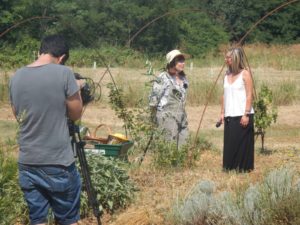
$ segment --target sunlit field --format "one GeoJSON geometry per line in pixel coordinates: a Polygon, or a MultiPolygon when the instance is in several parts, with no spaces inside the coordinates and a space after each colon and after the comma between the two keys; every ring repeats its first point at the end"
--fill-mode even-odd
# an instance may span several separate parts
{"type": "MultiPolygon", "coordinates": [[[[196,184],[201,181],[208,180],[213,181],[215,185],[214,194],[228,192],[237,194],[243,192],[251,185],[261,182],[267,173],[286,165],[300,175],[300,122],[299,118],[300,106],[300,46],[286,47],[256,45],[245,48],[254,80],[256,94],[258,94],[260,86],[264,83],[272,90],[275,104],[278,110],[278,117],[277,122],[267,129],[265,140],[265,152],[260,151],[261,144],[259,136],[255,142],[255,170],[249,174],[226,173],[222,171],[222,154],[223,126],[216,128],[215,124],[219,117],[220,109],[220,99],[222,92],[223,75],[225,70],[221,71],[223,60],[222,51],[216,56],[209,56],[205,59],[187,59],[185,71],[190,84],[188,95],[187,110],[190,132],[194,135],[199,128],[199,134],[207,139],[213,145],[211,149],[202,151],[194,167],[190,168],[179,168],[162,170],[153,167],[151,163],[154,152],[149,152],[140,166],[134,163],[138,154],[129,156],[129,175],[139,189],[134,200],[128,208],[116,212],[112,215],[105,214],[102,218],[103,224],[116,225],[144,225],[151,224],[162,225],[175,224],[176,220],[172,214],[174,206],[188,195],[196,184]],[[205,104],[208,104],[201,125],[200,120],[203,113],[205,104]]],[[[154,75],[146,75],[147,68],[142,61],[138,67],[122,67],[102,68],[92,68],[92,66],[83,68],[73,68],[74,71],[92,79],[101,86],[101,91],[97,90],[97,94],[102,97],[98,101],[87,105],[82,118],[83,124],[93,130],[100,124],[107,124],[113,131],[124,133],[123,121],[119,119],[111,108],[109,102],[107,84],[114,81],[119,88],[123,89],[125,98],[124,104],[127,108],[146,107],[148,95],[151,88],[151,81],[160,71],[163,66],[162,60],[158,59],[151,62],[154,70],[154,75]]],[[[1,102],[0,119],[0,138],[3,146],[16,139],[18,127],[12,114],[8,100],[7,88],[8,78],[14,72],[1,70],[0,98],[1,102]]],[[[79,224],[97,224],[92,218],[82,220],[79,224]]],[[[13,154],[17,154],[17,146],[15,146],[13,154]]]]}

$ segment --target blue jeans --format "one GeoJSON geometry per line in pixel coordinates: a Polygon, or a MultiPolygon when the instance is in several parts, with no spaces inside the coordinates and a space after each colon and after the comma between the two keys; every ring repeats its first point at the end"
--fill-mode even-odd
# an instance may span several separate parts
{"type": "Polygon", "coordinates": [[[80,211],[80,203],[81,181],[80,176],[74,163],[68,167],[60,166],[36,166],[19,164],[19,183],[22,190],[29,209],[30,221],[32,225],[47,222],[47,218],[49,207],[51,207],[56,221],[62,225],[68,225],[77,222],[80,218],[79,209],[80,211]]]}

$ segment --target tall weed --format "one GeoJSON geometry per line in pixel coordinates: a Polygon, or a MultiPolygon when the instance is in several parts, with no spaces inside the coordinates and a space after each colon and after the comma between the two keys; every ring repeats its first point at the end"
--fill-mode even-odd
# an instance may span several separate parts
{"type": "Polygon", "coordinates": [[[299,59],[299,44],[293,45],[279,45],[275,44],[271,45],[263,44],[255,43],[257,44],[252,44],[244,46],[244,49],[251,66],[256,67],[265,67],[272,68],[280,70],[300,70],[299,59]]]}
{"type": "Polygon", "coordinates": [[[106,64],[112,67],[120,67],[118,66],[133,67],[140,68],[143,64],[146,59],[141,53],[129,48],[124,48],[117,46],[104,46],[100,47],[96,47],[92,49],[84,48],[71,50],[70,54],[71,56],[67,64],[76,67],[93,67],[95,61],[98,67],[102,67],[106,64]]]}
{"type": "Polygon", "coordinates": [[[0,213],[0,224],[7,225],[15,224],[18,221],[24,224],[28,224],[28,212],[27,207],[24,200],[23,201],[23,196],[18,184],[17,160],[15,158],[12,154],[13,150],[10,145],[7,145],[1,142],[0,151],[0,213]]]}
{"type": "Polygon", "coordinates": [[[0,79],[0,101],[5,103],[9,101],[9,92],[8,88],[9,86],[9,77],[7,73],[8,72],[4,72],[2,79],[0,79]]]}
{"type": "Polygon", "coordinates": [[[213,90],[213,82],[207,81],[203,80],[205,81],[198,81],[190,82],[189,91],[188,89],[187,103],[192,106],[196,106],[205,104],[208,99],[210,104],[219,104],[220,102],[220,97],[222,94],[222,90],[216,87],[213,90]],[[210,97],[210,99],[207,98],[210,97]]]}
{"type": "Polygon", "coordinates": [[[277,84],[273,87],[273,96],[275,105],[289,105],[294,103],[300,96],[300,92],[299,83],[298,85],[295,81],[289,80],[284,80],[277,84]]]}

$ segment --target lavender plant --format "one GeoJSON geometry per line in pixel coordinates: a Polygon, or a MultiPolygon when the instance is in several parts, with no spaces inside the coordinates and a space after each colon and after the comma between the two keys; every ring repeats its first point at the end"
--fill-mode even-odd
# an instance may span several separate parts
{"type": "Polygon", "coordinates": [[[236,194],[225,192],[214,194],[214,186],[213,182],[205,181],[199,183],[184,200],[178,202],[173,211],[175,224],[190,225],[188,224],[215,225],[254,225],[297,224],[300,220],[297,215],[300,213],[300,190],[299,185],[300,181],[295,182],[296,174],[293,169],[284,167],[270,172],[260,184],[250,185],[244,193],[236,194]]]}

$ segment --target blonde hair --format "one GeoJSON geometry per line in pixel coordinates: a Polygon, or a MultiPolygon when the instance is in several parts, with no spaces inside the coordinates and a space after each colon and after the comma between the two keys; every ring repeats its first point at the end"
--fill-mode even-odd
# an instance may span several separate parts
{"type": "Polygon", "coordinates": [[[229,49],[227,52],[228,55],[229,53],[232,60],[232,64],[228,66],[229,72],[235,74],[237,74],[242,70],[247,68],[246,63],[245,55],[243,49],[240,47],[236,47],[229,49]]]}

